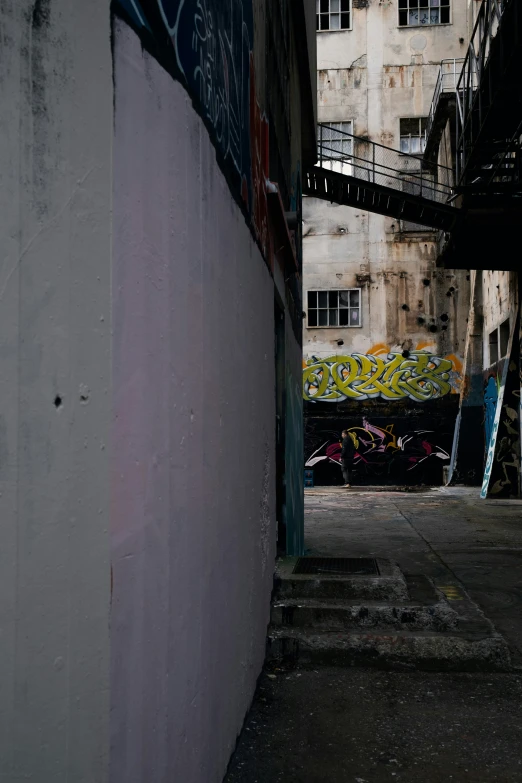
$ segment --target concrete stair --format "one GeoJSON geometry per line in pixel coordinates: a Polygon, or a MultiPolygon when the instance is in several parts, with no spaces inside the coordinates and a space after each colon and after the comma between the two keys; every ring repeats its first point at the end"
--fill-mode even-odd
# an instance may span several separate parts
{"type": "Polygon", "coordinates": [[[267,662],[291,665],[295,664],[352,666],[361,665],[400,670],[465,671],[509,671],[511,667],[507,643],[459,585],[447,590],[450,600],[423,575],[405,575],[390,561],[378,560],[378,575],[322,575],[294,574],[296,558],[286,558],[278,562],[267,645],[267,662]]]}

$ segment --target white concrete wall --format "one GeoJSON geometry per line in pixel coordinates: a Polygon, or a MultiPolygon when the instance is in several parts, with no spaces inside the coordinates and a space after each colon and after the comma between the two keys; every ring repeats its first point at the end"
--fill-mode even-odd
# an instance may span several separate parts
{"type": "Polygon", "coordinates": [[[263,662],[275,550],[274,455],[275,431],[273,281],[220,170],[207,133],[184,90],[144,51],[134,33],[118,22],[115,31],[114,253],[113,294],[114,320],[113,380],[114,396],[111,533],[113,566],[112,643],[112,780],[116,783],[166,782],[211,783],[221,781],[263,662]]]}
{"type": "Polygon", "coordinates": [[[109,628],[110,579],[108,503],[109,499],[110,331],[112,77],[109,2],[72,3],[68,0],[4,0],[0,5],[2,67],[0,71],[0,172],[0,384],[2,403],[0,422],[0,504],[2,524],[0,555],[0,778],[5,781],[26,780],[59,783],[101,783],[107,779],[108,744],[109,628]]]}

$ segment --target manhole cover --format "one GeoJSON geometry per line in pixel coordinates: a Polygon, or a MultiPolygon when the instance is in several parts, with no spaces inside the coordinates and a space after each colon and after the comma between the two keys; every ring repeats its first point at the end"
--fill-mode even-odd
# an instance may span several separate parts
{"type": "Polygon", "coordinates": [[[353,558],[303,557],[298,559],[293,571],[294,574],[327,575],[379,575],[379,569],[375,559],[363,558],[353,558]]]}

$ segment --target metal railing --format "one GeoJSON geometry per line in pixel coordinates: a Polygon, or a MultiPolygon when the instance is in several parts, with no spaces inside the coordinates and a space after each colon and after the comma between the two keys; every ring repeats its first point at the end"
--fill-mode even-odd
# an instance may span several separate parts
{"type": "MultiPolygon", "coordinates": [[[[515,0],[482,0],[469,44],[468,51],[457,84],[456,92],[457,110],[457,146],[456,167],[457,181],[459,181],[465,168],[469,151],[466,136],[467,127],[470,122],[477,89],[481,83],[485,69],[488,63],[492,44],[501,23],[502,16],[508,3],[515,0]]],[[[483,120],[479,117],[479,126],[483,120]]],[[[479,115],[482,109],[479,105],[479,115]]]]}
{"type": "Polygon", "coordinates": [[[437,163],[430,163],[423,160],[422,155],[412,155],[371,141],[366,138],[356,136],[326,124],[318,124],[318,166],[329,169],[365,182],[372,183],[431,200],[445,202],[453,195],[453,175],[452,170],[437,163]]]}
{"type": "Polygon", "coordinates": [[[446,93],[456,93],[457,85],[465,58],[448,58],[441,61],[437,80],[434,93],[431,104],[426,127],[426,136],[429,137],[434,121],[441,94],[446,93]]]}

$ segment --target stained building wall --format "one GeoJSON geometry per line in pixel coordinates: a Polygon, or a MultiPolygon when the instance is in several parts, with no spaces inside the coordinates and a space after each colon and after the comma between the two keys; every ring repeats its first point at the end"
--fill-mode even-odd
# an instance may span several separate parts
{"type": "Polygon", "coordinates": [[[452,459],[451,481],[482,485],[484,497],[520,497],[520,387],[518,374],[519,362],[519,303],[518,274],[506,271],[471,271],[472,293],[466,341],[461,400],[452,459]]]}
{"type": "MultiPolygon", "coordinates": [[[[319,483],[341,483],[341,474],[337,458],[332,459],[342,426],[360,428],[361,450],[356,481],[373,483],[393,480],[443,482],[443,468],[449,464],[460,392],[470,290],[469,272],[437,269],[438,233],[378,215],[308,198],[304,201],[304,291],[305,311],[307,292],[341,289],[361,289],[361,327],[315,328],[305,320],[303,334],[305,415],[305,458],[319,483]],[[434,384],[414,388],[403,383],[405,372],[422,373],[425,361],[435,371],[434,384]]],[[[454,3],[450,25],[399,28],[396,4],[354,3],[352,30],[318,33],[318,118],[321,123],[352,122],[353,134],[396,149],[400,148],[400,118],[427,117],[442,59],[465,56],[466,7],[454,3]]]]}

